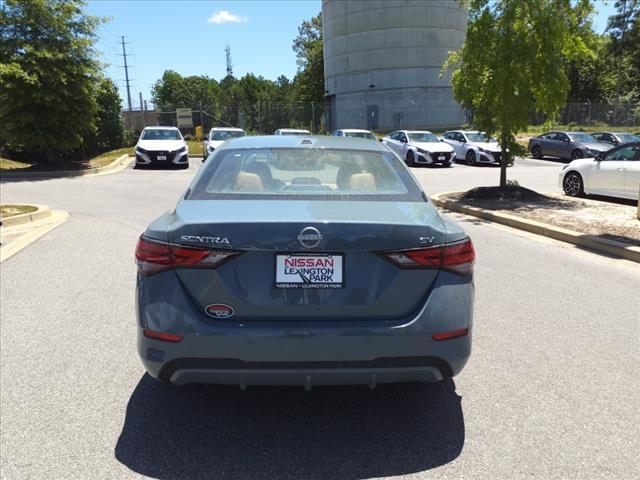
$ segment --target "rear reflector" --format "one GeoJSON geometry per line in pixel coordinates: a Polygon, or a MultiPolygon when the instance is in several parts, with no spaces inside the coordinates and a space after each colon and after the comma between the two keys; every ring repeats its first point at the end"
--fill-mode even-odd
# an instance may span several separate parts
{"type": "Polygon", "coordinates": [[[156,331],[148,329],[143,330],[145,337],[176,343],[179,342],[183,339],[183,336],[179,335],[161,332],[156,331]]]}
{"type": "Polygon", "coordinates": [[[459,243],[421,249],[387,252],[381,254],[401,268],[441,268],[460,275],[471,275],[473,272],[473,265],[475,258],[475,253],[471,239],[459,243]]]}
{"type": "Polygon", "coordinates": [[[214,250],[169,244],[169,243],[151,239],[141,236],[136,247],[136,261],[139,273],[144,276],[148,276],[173,268],[216,268],[230,258],[239,254],[240,252],[228,250],[214,250]]]}
{"type": "Polygon", "coordinates": [[[452,330],[454,331],[432,334],[432,338],[437,341],[445,340],[465,336],[468,334],[468,328],[462,328],[464,329],[452,330]]]}

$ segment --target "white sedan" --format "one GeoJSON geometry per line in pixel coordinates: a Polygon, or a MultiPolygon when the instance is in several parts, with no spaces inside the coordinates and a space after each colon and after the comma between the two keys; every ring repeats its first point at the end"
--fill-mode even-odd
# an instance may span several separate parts
{"type": "Polygon", "coordinates": [[[274,135],[295,135],[300,136],[311,135],[311,132],[308,130],[302,129],[280,128],[282,129],[277,129],[274,133],[274,135]]]}
{"type": "Polygon", "coordinates": [[[181,133],[177,127],[145,127],[135,147],[135,167],[155,165],[161,165],[172,166],[185,169],[189,167],[188,148],[181,133]]]}
{"type": "Polygon", "coordinates": [[[420,164],[441,164],[447,167],[451,165],[454,156],[454,152],[453,148],[429,131],[421,131],[399,130],[392,133],[380,140],[403,159],[410,166],[414,166],[420,164]]]}
{"type": "Polygon", "coordinates": [[[457,130],[445,132],[442,136],[444,141],[451,145],[455,150],[455,160],[465,160],[468,165],[475,165],[478,163],[499,164],[501,155],[501,147],[495,138],[488,136],[485,132],[457,130]]]}
{"type": "Polygon", "coordinates": [[[208,155],[209,155],[224,142],[232,138],[240,137],[248,135],[243,129],[231,127],[216,127],[211,129],[208,136],[203,145],[203,152],[205,160],[208,155]]]}
{"type": "Polygon", "coordinates": [[[596,194],[635,200],[639,200],[640,180],[640,142],[617,147],[594,158],[587,158],[575,160],[562,167],[559,177],[559,185],[568,196],[579,196],[583,194],[596,194]]]}
{"type": "Polygon", "coordinates": [[[349,137],[366,138],[374,140],[377,140],[376,136],[371,131],[362,129],[339,129],[335,131],[331,135],[341,137],[349,137]]]}

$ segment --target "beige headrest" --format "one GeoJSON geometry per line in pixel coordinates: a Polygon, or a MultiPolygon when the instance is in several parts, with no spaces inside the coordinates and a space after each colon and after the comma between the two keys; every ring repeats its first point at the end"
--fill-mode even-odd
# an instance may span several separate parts
{"type": "Polygon", "coordinates": [[[254,173],[243,172],[239,172],[236,178],[235,187],[236,190],[248,190],[250,191],[263,190],[263,185],[262,181],[258,175],[254,173]]]}
{"type": "Polygon", "coordinates": [[[370,173],[357,173],[352,175],[349,180],[349,186],[350,190],[357,191],[376,191],[376,185],[374,176],[370,173]]]}

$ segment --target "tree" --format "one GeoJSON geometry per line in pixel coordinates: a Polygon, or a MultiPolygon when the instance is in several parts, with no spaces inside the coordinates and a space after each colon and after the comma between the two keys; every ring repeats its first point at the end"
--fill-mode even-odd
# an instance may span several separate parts
{"type": "Polygon", "coordinates": [[[83,13],[84,2],[80,0],[6,0],[0,14],[0,121],[3,141],[14,146],[22,146],[25,150],[45,152],[48,160],[53,161],[56,153],[77,149],[96,129],[95,114],[98,107],[95,92],[99,67],[93,48],[96,26],[101,20],[83,13]]]}
{"type": "Polygon", "coordinates": [[[304,102],[323,102],[324,96],[324,67],[322,21],[320,13],[308,21],[304,21],[298,29],[298,35],[293,42],[293,48],[297,57],[298,73],[294,79],[298,100],[304,102]]]}
{"type": "Polygon", "coordinates": [[[506,169],[510,161],[509,152],[519,149],[514,136],[529,125],[531,111],[537,110],[548,115],[555,115],[565,103],[570,86],[566,70],[567,61],[589,54],[588,49],[578,33],[577,8],[584,8],[588,0],[580,0],[577,7],[573,5],[571,0],[470,0],[469,5],[470,16],[466,40],[460,51],[451,54],[444,68],[453,68],[452,81],[454,96],[464,107],[472,109],[476,126],[489,134],[497,133],[501,147],[500,176],[500,189],[506,188],[506,169]]]}
{"type": "Polygon", "coordinates": [[[616,75],[615,100],[619,101],[622,96],[628,101],[637,100],[640,96],[640,0],[615,0],[616,13],[609,17],[607,30],[610,38],[609,52],[615,61],[616,75]]]}
{"type": "Polygon", "coordinates": [[[123,141],[123,127],[121,117],[122,102],[116,84],[110,79],[106,78],[102,78],[98,84],[97,93],[97,101],[98,107],[96,115],[96,132],[95,147],[99,150],[121,148],[123,141]]]}

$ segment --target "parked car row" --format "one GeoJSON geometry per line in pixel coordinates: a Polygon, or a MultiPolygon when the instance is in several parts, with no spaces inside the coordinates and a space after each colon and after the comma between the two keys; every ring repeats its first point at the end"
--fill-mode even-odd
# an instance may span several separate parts
{"type": "Polygon", "coordinates": [[[594,158],[616,146],[640,141],[640,136],[622,132],[598,132],[591,134],[583,132],[565,131],[551,131],[529,139],[528,148],[533,158],[540,159],[547,157],[574,160],[582,158],[594,158]]]}

